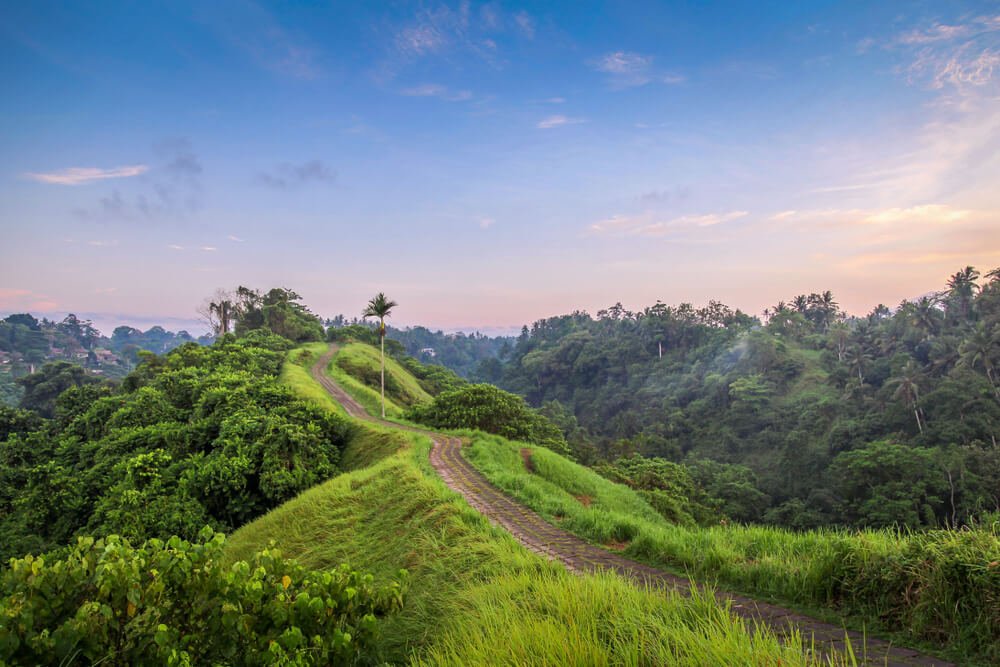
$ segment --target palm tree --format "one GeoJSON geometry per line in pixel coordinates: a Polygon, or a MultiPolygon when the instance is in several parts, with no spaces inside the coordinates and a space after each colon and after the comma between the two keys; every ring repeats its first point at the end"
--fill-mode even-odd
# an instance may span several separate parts
{"type": "Polygon", "coordinates": [[[971,266],[967,266],[950,277],[948,281],[949,292],[949,296],[952,301],[957,303],[961,317],[966,320],[969,317],[971,304],[976,291],[979,289],[975,281],[979,278],[980,273],[971,266]]]}
{"type": "Polygon", "coordinates": [[[902,370],[899,376],[890,380],[888,386],[897,386],[892,398],[902,400],[912,410],[915,417],[919,432],[923,434],[923,412],[918,403],[919,399],[919,385],[922,375],[920,366],[911,359],[902,370]]]}
{"type": "Polygon", "coordinates": [[[381,292],[369,301],[365,310],[362,315],[363,318],[374,317],[379,317],[379,326],[378,330],[380,342],[381,362],[381,404],[382,418],[385,419],[385,383],[384,340],[386,331],[384,319],[389,316],[392,309],[399,304],[390,300],[381,292]]]}
{"type": "Polygon", "coordinates": [[[961,365],[971,368],[982,366],[999,400],[1000,398],[1000,387],[997,382],[996,371],[996,365],[993,360],[1000,346],[1000,332],[990,332],[986,328],[981,321],[973,332],[959,347],[961,365]]]}

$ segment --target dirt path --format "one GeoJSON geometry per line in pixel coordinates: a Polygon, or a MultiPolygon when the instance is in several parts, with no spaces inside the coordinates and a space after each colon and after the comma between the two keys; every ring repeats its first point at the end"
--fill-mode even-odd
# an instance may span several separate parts
{"type": "MultiPolygon", "coordinates": [[[[431,464],[450,488],[462,495],[471,506],[508,531],[529,549],[549,559],[560,561],[570,570],[576,572],[611,570],[637,582],[687,591],[692,584],[689,580],[628,559],[618,554],[596,546],[547,522],[533,511],[511,499],[487,481],[461,454],[462,440],[455,437],[383,421],[370,415],[361,405],[324,372],[338,347],[332,344],[329,352],[323,355],[311,369],[312,375],[352,417],[383,425],[428,435],[433,442],[430,458],[431,464]]],[[[846,636],[850,639],[853,651],[861,664],[896,666],[954,667],[951,663],[851,631],[778,606],[720,591],[715,594],[721,600],[729,600],[734,615],[766,626],[780,636],[795,630],[801,632],[805,646],[813,644],[820,654],[843,649],[846,636]]]]}

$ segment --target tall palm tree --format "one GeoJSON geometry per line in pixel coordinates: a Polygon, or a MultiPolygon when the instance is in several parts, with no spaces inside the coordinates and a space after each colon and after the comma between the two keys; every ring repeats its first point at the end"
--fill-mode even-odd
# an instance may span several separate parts
{"type": "Polygon", "coordinates": [[[911,359],[903,369],[899,376],[891,379],[886,385],[897,387],[892,398],[903,401],[912,411],[915,417],[919,432],[923,433],[924,414],[919,405],[919,384],[922,378],[921,367],[911,359]]]}
{"type": "Polygon", "coordinates": [[[948,281],[949,292],[949,296],[952,302],[957,302],[959,313],[963,320],[968,318],[970,313],[970,308],[975,294],[979,288],[975,281],[979,278],[980,274],[973,266],[967,266],[950,277],[948,281]]]}
{"type": "Polygon", "coordinates": [[[382,418],[385,419],[385,383],[384,340],[386,331],[385,324],[385,318],[390,315],[392,309],[399,304],[390,300],[381,292],[369,301],[365,310],[362,314],[363,318],[374,317],[379,317],[379,325],[378,332],[380,341],[381,363],[381,406],[382,418]]]}
{"type": "Polygon", "coordinates": [[[996,364],[994,360],[1000,350],[1000,331],[992,332],[986,329],[984,323],[980,322],[967,339],[959,347],[960,358],[959,363],[964,366],[971,368],[982,367],[998,399],[1000,399],[1000,386],[997,381],[996,364]]]}

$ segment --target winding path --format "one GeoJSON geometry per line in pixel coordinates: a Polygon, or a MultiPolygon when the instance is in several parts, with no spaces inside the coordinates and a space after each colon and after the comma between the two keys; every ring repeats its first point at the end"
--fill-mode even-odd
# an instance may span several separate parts
{"type": "MultiPolygon", "coordinates": [[[[621,555],[593,545],[572,534],[549,523],[531,510],[508,497],[486,480],[461,454],[462,442],[460,438],[384,421],[373,416],[325,372],[338,348],[332,344],[329,351],[318,360],[311,370],[312,377],[354,418],[427,435],[434,441],[430,456],[431,464],[450,488],[463,496],[471,506],[508,531],[528,549],[549,559],[561,562],[571,571],[581,573],[610,570],[641,584],[669,587],[684,592],[692,587],[689,580],[631,560],[621,555]]],[[[813,645],[819,654],[843,650],[848,638],[860,664],[894,667],[954,667],[951,663],[825,622],[779,606],[718,590],[716,597],[731,604],[731,612],[742,619],[768,627],[780,637],[797,630],[803,637],[804,646],[813,645]]]]}

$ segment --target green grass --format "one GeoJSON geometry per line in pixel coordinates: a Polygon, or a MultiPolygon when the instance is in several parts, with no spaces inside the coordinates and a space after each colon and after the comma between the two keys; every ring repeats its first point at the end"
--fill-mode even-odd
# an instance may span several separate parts
{"type": "MultiPolygon", "coordinates": [[[[361,343],[350,343],[342,346],[334,357],[328,372],[337,381],[373,414],[380,414],[380,402],[379,383],[380,363],[379,350],[369,345],[361,343]]],[[[414,376],[396,361],[390,357],[386,357],[386,414],[397,418],[411,405],[429,402],[433,399],[422,387],[414,376]]]]}
{"type": "Polygon", "coordinates": [[[897,633],[909,643],[933,647],[964,663],[996,664],[1000,657],[1000,526],[972,530],[920,532],[818,530],[805,532],[762,526],[683,527],[669,523],[650,509],[632,489],[595,478],[595,473],[542,448],[531,446],[534,472],[527,471],[518,450],[525,445],[482,434],[469,433],[471,442],[463,453],[493,483],[559,526],[595,543],[626,542],[625,555],[650,564],[686,573],[699,581],[712,582],[737,591],[795,604],[809,609],[828,608],[875,629],[897,633]],[[576,497],[581,495],[592,496],[589,508],[576,497]]]}
{"type": "MultiPolygon", "coordinates": [[[[227,557],[241,559],[274,541],[284,554],[311,568],[328,568],[344,562],[370,572],[381,581],[397,577],[399,568],[409,571],[403,611],[386,620],[377,642],[375,661],[437,665],[643,665],[666,664],[691,665],[813,665],[796,640],[782,645],[770,634],[746,629],[707,593],[691,599],[636,587],[614,575],[577,577],[525,550],[507,532],[493,526],[435,476],[428,459],[430,441],[424,436],[360,424],[341,460],[356,468],[310,490],[237,531],[227,542],[227,557]]],[[[307,389],[311,378],[288,371],[296,390],[307,389]]]]}
{"type": "Polygon", "coordinates": [[[310,343],[289,351],[280,375],[280,381],[290,387],[301,396],[321,406],[346,416],[346,411],[310,376],[310,370],[315,363],[328,349],[328,343],[310,343]]]}

